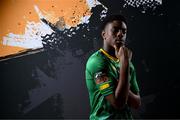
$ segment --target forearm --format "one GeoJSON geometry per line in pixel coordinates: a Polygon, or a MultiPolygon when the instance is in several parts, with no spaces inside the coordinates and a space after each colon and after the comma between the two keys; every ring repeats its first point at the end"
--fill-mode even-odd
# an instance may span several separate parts
{"type": "Polygon", "coordinates": [[[115,97],[117,100],[120,107],[122,107],[127,103],[129,91],[129,82],[128,78],[129,74],[129,63],[125,63],[124,65],[123,63],[120,69],[120,76],[119,80],[115,93],[115,97]]]}
{"type": "Polygon", "coordinates": [[[129,89],[128,100],[127,102],[129,106],[136,109],[140,107],[141,103],[139,92],[138,94],[135,94],[130,90],[129,89]]]}

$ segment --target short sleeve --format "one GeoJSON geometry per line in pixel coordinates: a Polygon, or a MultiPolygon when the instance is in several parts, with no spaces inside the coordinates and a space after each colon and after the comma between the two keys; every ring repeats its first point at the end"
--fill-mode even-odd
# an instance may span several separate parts
{"type": "Polygon", "coordinates": [[[136,74],[135,69],[132,63],[131,62],[131,66],[130,73],[131,74],[130,77],[131,75],[130,79],[131,77],[130,82],[130,88],[133,93],[138,93],[140,91],[139,88],[136,78],[136,74]]]}
{"type": "Polygon", "coordinates": [[[86,65],[86,78],[87,80],[91,80],[96,84],[94,84],[95,86],[99,91],[102,95],[106,96],[113,93],[113,82],[108,72],[108,66],[107,61],[100,56],[94,56],[92,57],[88,60],[88,61],[86,65]]]}

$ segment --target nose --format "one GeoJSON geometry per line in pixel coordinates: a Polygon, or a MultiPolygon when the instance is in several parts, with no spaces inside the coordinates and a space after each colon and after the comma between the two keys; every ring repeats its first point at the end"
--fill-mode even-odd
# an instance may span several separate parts
{"type": "Polygon", "coordinates": [[[125,33],[123,33],[123,30],[119,29],[119,31],[117,33],[117,37],[121,38],[124,37],[125,33]]]}

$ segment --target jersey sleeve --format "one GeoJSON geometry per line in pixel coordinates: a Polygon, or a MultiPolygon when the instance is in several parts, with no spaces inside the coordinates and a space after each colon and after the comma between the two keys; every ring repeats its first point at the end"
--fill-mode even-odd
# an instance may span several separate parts
{"type": "Polygon", "coordinates": [[[130,74],[131,74],[130,83],[130,88],[133,93],[138,93],[140,91],[139,88],[136,77],[136,72],[134,67],[132,63],[131,64],[131,68],[130,71],[131,69],[130,74]]]}
{"type": "Polygon", "coordinates": [[[93,58],[89,59],[86,65],[86,79],[92,80],[95,84],[94,85],[99,91],[103,96],[106,96],[113,93],[113,82],[109,73],[108,72],[108,68],[107,64],[108,65],[104,59],[100,57],[96,56],[97,57],[91,57],[93,58]]]}

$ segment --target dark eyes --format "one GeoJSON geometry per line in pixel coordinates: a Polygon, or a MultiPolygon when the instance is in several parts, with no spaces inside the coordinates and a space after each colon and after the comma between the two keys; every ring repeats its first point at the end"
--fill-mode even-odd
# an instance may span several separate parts
{"type": "Polygon", "coordinates": [[[114,33],[116,33],[120,31],[124,34],[126,34],[127,30],[122,28],[113,28],[112,31],[114,33]]]}

